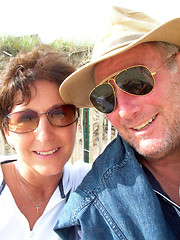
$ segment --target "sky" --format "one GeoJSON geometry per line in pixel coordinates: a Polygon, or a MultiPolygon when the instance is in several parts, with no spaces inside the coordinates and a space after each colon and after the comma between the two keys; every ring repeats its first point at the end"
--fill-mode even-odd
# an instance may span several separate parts
{"type": "Polygon", "coordinates": [[[0,35],[9,35],[18,36],[38,34],[41,39],[44,43],[49,43],[56,39],[61,38],[70,40],[85,41],[83,40],[95,41],[100,31],[103,24],[103,20],[110,5],[116,5],[144,12],[155,18],[160,22],[163,22],[175,17],[180,17],[179,8],[179,0],[173,0],[169,1],[163,0],[104,0],[34,0],[29,1],[23,0],[1,0],[0,25],[0,35]]]}

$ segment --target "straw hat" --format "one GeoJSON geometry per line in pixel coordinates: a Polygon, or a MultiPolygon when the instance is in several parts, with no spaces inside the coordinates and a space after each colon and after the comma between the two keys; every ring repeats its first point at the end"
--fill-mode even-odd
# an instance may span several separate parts
{"type": "Polygon", "coordinates": [[[110,17],[106,31],[101,40],[96,43],[94,48],[93,55],[91,62],[87,64],[80,68],[68,77],[62,84],[60,88],[60,92],[61,96],[66,103],[70,103],[75,105],[78,107],[92,107],[89,101],[89,94],[91,90],[95,87],[95,83],[93,75],[94,66],[99,62],[106,59],[126,51],[137,45],[141,43],[153,41],[161,41],[169,43],[176,45],[180,47],[180,18],[176,18],[166,22],[160,25],[160,24],[149,16],[143,13],[134,11],[127,9],[116,7],[112,7],[110,17]]]}

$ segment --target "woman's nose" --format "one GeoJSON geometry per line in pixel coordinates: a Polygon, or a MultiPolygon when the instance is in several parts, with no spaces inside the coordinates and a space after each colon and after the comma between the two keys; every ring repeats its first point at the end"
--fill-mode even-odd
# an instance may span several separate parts
{"type": "Polygon", "coordinates": [[[39,119],[39,123],[35,131],[36,133],[36,138],[42,142],[44,141],[48,141],[52,139],[54,135],[54,126],[48,121],[50,120],[48,120],[46,115],[41,115],[39,119]]]}

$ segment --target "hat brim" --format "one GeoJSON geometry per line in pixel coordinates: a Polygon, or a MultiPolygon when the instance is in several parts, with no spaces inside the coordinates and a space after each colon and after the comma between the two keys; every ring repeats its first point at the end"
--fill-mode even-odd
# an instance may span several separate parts
{"type": "Polygon", "coordinates": [[[173,44],[180,47],[180,18],[176,18],[165,23],[159,26],[143,36],[137,40],[127,44],[127,45],[123,44],[118,46],[114,49],[95,60],[85,65],[77,70],[73,73],[61,84],[60,89],[60,94],[65,103],[70,103],[75,105],[78,107],[92,107],[89,99],[89,95],[91,91],[95,86],[94,76],[93,75],[94,67],[97,63],[121,53],[126,51],[142,43],[154,41],[161,41],[173,44]]]}

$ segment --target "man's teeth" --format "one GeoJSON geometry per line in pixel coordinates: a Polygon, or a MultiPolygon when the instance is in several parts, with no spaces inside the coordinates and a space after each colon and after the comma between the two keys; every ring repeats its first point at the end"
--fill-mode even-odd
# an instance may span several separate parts
{"type": "Polygon", "coordinates": [[[140,125],[133,128],[135,130],[140,130],[150,125],[150,123],[154,120],[156,116],[153,117],[145,122],[141,124],[140,125]]]}
{"type": "Polygon", "coordinates": [[[43,155],[48,155],[52,154],[58,150],[58,148],[47,152],[39,152],[37,151],[38,154],[43,155]]]}

